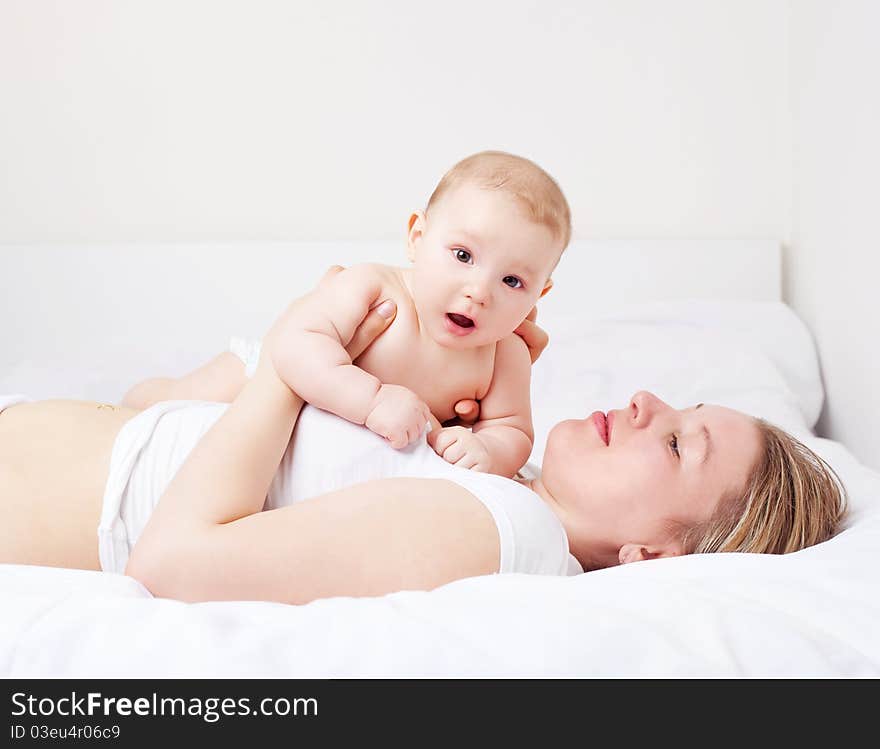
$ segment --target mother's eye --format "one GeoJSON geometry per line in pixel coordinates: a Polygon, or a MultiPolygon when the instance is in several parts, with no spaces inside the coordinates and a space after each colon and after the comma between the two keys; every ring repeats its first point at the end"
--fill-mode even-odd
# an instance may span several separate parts
{"type": "Polygon", "coordinates": [[[463,263],[467,263],[471,262],[472,258],[471,253],[468,251],[460,248],[456,248],[454,252],[456,259],[463,263]]]}
{"type": "Polygon", "coordinates": [[[680,458],[680,454],[678,446],[677,435],[673,434],[669,442],[669,445],[674,454],[675,454],[676,458],[680,458]]]}

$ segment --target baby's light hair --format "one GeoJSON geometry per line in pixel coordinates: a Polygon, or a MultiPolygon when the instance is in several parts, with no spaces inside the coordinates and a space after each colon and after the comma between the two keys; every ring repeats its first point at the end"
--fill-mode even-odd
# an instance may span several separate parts
{"type": "Polygon", "coordinates": [[[571,237],[571,216],[567,200],[555,180],[539,166],[528,159],[505,152],[488,150],[473,154],[458,162],[444,174],[431,195],[425,210],[427,216],[433,205],[454,188],[463,184],[472,184],[486,190],[501,190],[513,197],[524,210],[530,221],[547,227],[561,244],[561,249],[566,249],[571,237]]]}
{"type": "Polygon", "coordinates": [[[681,539],[686,553],[737,552],[783,554],[793,552],[827,540],[835,534],[846,510],[847,500],[846,492],[837,474],[824,460],[793,436],[762,419],[754,419],[762,438],[763,450],[743,489],[721,499],[714,514],[705,522],[683,529],[681,539]]]}

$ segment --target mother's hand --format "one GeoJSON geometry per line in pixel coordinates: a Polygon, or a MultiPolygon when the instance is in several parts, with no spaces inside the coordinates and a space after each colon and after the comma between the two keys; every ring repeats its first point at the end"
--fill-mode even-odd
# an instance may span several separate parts
{"type": "Polygon", "coordinates": [[[526,318],[514,332],[522,338],[528,348],[532,364],[538,359],[549,342],[549,335],[541,328],[536,324],[537,312],[537,307],[534,306],[526,318]]]}
{"type": "MultiPolygon", "coordinates": [[[[356,330],[351,340],[345,347],[352,360],[360,356],[391,323],[394,319],[397,311],[396,304],[393,300],[380,300],[368,313],[356,330]]],[[[344,270],[343,266],[333,265],[327,271],[319,282],[319,287],[325,284],[325,282],[344,270]]]]}
{"type": "MultiPolygon", "coordinates": [[[[355,331],[351,339],[344,347],[353,361],[359,356],[388,328],[395,318],[397,310],[396,303],[392,300],[380,300],[371,309],[355,331]]],[[[293,301],[277,319],[263,340],[261,355],[270,357],[279,340],[283,340],[288,326],[296,326],[297,309],[313,293],[311,292],[293,301]]],[[[318,290],[325,285],[327,281],[342,271],[344,267],[334,264],[325,273],[317,285],[318,290]]]]}
{"type": "MultiPolygon", "coordinates": [[[[538,359],[549,342],[549,335],[536,324],[537,307],[533,307],[527,317],[514,332],[523,340],[527,347],[533,364],[538,359]]],[[[445,426],[461,425],[466,426],[471,426],[479,420],[480,408],[479,401],[466,399],[456,403],[454,407],[457,417],[445,423],[445,426]]]]}

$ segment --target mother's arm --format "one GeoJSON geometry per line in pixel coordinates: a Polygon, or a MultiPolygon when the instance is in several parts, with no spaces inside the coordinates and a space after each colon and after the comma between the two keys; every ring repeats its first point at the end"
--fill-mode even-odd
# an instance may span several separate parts
{"type": "MultiPolygon", "coordinates": [[[[266,512],[261,511],[269,487],[289,441],[302,401],[279,379],[271,362],[271,351],[265,351],[255,376],[194,448],[166,490],[131,555],[125,572],[141,581],[154,595],[184,600],[253,599],[303,603],[320,597],[378,595],[402,589],[430,589],[456,579],[497,571],[500,553],[498,534],[488,510],[466,490],[448,481],[424,479],[390,479],[363,483],[290,506],[266,512]]],[[[279,320],[267,340],[276,341],[295,316],[295,303],[279,320]]]]}

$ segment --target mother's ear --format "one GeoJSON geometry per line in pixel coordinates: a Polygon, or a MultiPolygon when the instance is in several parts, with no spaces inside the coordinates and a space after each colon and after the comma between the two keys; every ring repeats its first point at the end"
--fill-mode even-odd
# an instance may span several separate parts
{"type": "Polygon", "coordinates": [[[625,544],[619,549],[618,558],[620,564],[625,564],[633,562],[665,557],[671,557],[684,555],[684,548],[677,542],[671,541],[661,545],[625,544]]]}
{"type": "Polygon", "coordinates": [[[410,262],[415,262],[416,246],[421,239],[425,231],[426,225],[426,216],[423,210],[416,210],[411,213],[408,222],[407,247],[407,256],[410,262]]]}

